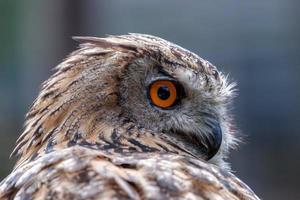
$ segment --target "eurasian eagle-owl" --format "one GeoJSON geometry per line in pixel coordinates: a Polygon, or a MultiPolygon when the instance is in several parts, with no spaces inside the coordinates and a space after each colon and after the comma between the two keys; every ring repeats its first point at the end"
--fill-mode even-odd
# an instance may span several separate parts
{"type": "Polygon", "coordinates": [[[234,84],[229,84],[225,76],[210,63],[194,54],[176,45],[157,37],[140,34],[131,34],[104,38],[88,37],[74,37],[81,43],[81,47],[56,67],[56,73],[43,83],[41,91],[26,117],[25,130],[19,138],[13,154],[18,156],[18,161],[12,173],[0,183],[0,199],[170,199],[259,199],[249,188],[229,172],[229,167],[224,160],[229,150],[236,142],[231,118],[228,112],[228,107],[234,94],[234,84]]]}

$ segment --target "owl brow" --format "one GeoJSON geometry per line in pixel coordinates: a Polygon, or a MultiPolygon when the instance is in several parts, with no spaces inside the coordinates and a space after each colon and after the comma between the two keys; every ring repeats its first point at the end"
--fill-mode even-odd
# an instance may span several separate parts
{"type": "Polygon", "coordinates": [[[173,79],[176,80],[176,78],[174,77],[166,71],[164,70],[162,66],[159,66],[158,70],[158,74],[159,73],[163,75],[173,79]]]}

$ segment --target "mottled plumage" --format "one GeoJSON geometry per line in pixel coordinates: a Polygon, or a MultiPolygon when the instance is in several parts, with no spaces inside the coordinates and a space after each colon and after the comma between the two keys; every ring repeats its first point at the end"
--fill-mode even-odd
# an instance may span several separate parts
{"type": "Polygon", "coordinates": [[[228,84],[226,77],[211,64],[194,54],[174,44],[153,36],[138,34],[120,36],[110,36],[106,38],[76,37],[82,44],[80,49],[74,52],[63,62],[56,67],[57,72],[44,83],[40,93],[26,117],[25,130],[19,138],[13,154],[18,156],[18,161],[12,173],[0,184],[0,198],[7,199],[15,198],[26,199],[183,199],[258,199],[250,189],[229,172],[229,166],[224,160],[235,143],[234,127],[227,109],[234,94],[234,84],[228,84]],[[156,106],[149,100],[148,87],[158,79],[176,81],[184,91],[179,103],[171,108],[165,109],[156,106]]]}

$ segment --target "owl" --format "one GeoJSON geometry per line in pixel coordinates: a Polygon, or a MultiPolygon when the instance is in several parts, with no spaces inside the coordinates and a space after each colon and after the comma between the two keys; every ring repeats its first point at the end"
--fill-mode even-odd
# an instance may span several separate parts
{"type": "Polygon", "coordinates": [[[226,158],[230,149],[234,147],[237,141],[233,121],[229,113],[231,101],[235,94],[235,84],[229,82],[226,76],[217,70],[215,66],[191,52],[170,42],[154,36],[142,34],[129,34],[104,38],[90,37],[75,37],[81,44],[79,49],[70,54],[64,61],[55,68],[56,72],[42,85],[42,89],[27,115],[24,130],[18,139],[12,155],[17,157],[17,162],[12,172],[0,183],[0,199],[170,199],[258,199],[251,189],[231,173],[226,158]]]}

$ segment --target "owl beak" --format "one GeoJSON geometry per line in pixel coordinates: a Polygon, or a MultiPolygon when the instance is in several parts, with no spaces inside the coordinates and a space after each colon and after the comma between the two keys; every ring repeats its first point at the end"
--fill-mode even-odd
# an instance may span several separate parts
{"type": "Polygon", "coordinates": [[[206,140],[201,142],[205,148],[204,149],[205,153],[204,153],[207,157],[206,156],[206,160],[208,160],[212,158],[216,155],[219,150],[221,146],[222,140],[222,131],[219,123],[217,120],[210,118],[207,120],[206,124],[209,128],[211,131],[211,133],[207,134],[204,136],[204,140],[206,140]]]}
{"type": "Polygon", "coordinates": [[[215,156],[219,150],[221,146],[222,140],[222,131],[220,125],[218,121],[212,118],[208,118],[205,124],[209,127],[207,129],[212,131],[208,133],[204,133],[200,132],[198,133],[186,132],[178,130],[172,130],[172,137],[176,137],[178,143],[174,144],[173,145],[181,147],[181,150],[183,150],[187,153],[195,157],[200,158],[205,160],[209,160],[215,156]]]}

